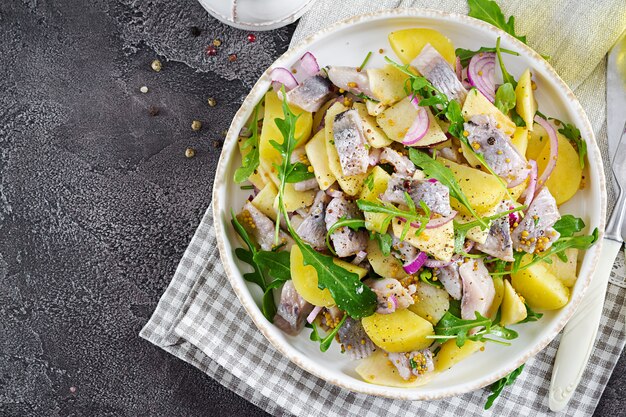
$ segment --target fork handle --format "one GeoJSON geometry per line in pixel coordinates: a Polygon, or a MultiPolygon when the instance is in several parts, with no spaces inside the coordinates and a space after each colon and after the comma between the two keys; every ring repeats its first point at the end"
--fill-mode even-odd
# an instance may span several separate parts
{"type": "Polygon", "coordinates": [[[565,327],[561,339],[554,364],[549,394],[549,406],[552,411],[562,411],[569,401],[580,381],[587,364],[593,348],[602,313],[607,285],[614,261],[623,243],[614,240],[604,239],[599,265],[593,277],[586,294],[576,311],[565,327]]]}

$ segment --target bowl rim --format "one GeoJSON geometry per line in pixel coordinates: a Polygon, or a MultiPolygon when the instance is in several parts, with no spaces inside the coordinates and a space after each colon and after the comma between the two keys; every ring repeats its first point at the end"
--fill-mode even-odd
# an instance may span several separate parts
{"type": "Polygon", "coordinates": [[[212,194],[213,220],[221,259],[229,281],[241,303],[257,327],[274,348],[300,368],[325,381],[353,392],[402,400],[432,400],[461,395],[484,387],[507,375],[541,351],[557,336],[576,310],[584,296],[599,262],[604,234],[607,200],[605,175],[601,156],[590,121],[577,98],[548,62],[530,47],[507,33],[487,23],[463,14],[423,8],[386,9],[351,17],[337,22],[309,36],[292,46],[271,65],[259,78],[243,102],[232,121],[217,166],[212,194]],[[239,129],[246,122],[256,102],[254,98],[269,87],[269,72],[273,68],[291,60],[318,39],[352,25],[396,18],[415,18],[436,19],[473,26],[486,31],[490,31],[512,43],[537,65],[542,64],[547,75],[549,83],[566,96],[569,101],[568,105],[581,122],[576,125],[583,133],[587,143],[589,166],[596,169],[594,178],[598,183],[601,200],[598,226],[599,234],[598,242],[586,252],[585,258],[591,257],[591,261],[586,274],[580,274],[577,280],[584,279],[581,288],[562,310],[564,315],[554,326],[552,330],[516,361],[482,377],[459,386],[430,392],[421,391],[421,387],[411,388],[397,388],[366,383],[349,376],[342,378],[330,378],[322,373],[312,360],[289,344],[277,339],[272,333],[276,328],[266,320],[243,282],[240,272],[230,264],[234,257],[226,249],[227,234],[224,225],[223,213],[229,213],[229,208],[223,207],[219,192],[226,183],[226,176],[228,153],[235,150],[239,129]]]}

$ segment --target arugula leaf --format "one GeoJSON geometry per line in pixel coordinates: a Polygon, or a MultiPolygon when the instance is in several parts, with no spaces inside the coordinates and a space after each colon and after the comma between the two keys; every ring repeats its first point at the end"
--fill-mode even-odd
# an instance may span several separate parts
{"type": "Polygon", "coordinates": [[[357,230],[365,227],[365,221],[361,219],[345,218],[347,217],[343,216],[329,228],[326,235],[326,244],[328,248],[333,255],[337,255],[335,251],[330,243],[330,236],[337,230],[343,227],[348,227],[353,230],[357,230]]]}
{"type": "Polygon", "coordinates": [[[509,83],[515,89],[517,85],[517,82],[511,74],[507,71],[503,61],[501,53],[502,51],[500,47],[501,38],[498,36],[496,43],[496,53],[501,70],[504,83],[509,83]]]}
{"type": "Polygon", "coordinates": [[[460,104],[455,100],[451,100],[448,104],[444,113],[445,117],[450,121],[450,125],[448,128],[449,133],[456,137],[463,137],[464,125],[465,121],[462,115],[461,110],[460,104]]]}
{"type": "Polygon", "coordinates": [[[585,225],[584,221],[582,219],[569,214],[565,214],[552,226],[562,237],[570,237],[584,229],[585,225]]]}
{"type": "Polygon", "coordinates": [[[518,376],[520,375],[524,368],[525,364],[523,364],[518,368],[516,369],[508,375],[492,384],[490,388],[492,392],[489,396],[485,405],[485,410],[489,409],[493,404],[495,400],[501,393],[505,386],[512,385],[518,376]]]}
{"type": "Polygon", "coordinates": [[[542,318],[543,314],[542,313],[538,313],[532,310],[529,305],[525,303],[525,305],[527,313],[527,317],[518,323],[520,323],[535,322],[542,318]]]}
{"type": "Polygon", "coordinates": [[[374,185],[374,178],[373,173],[371,173],[365,178],[364,183],[364,185],[368,187],[369,191],[373,191],[374,185]]]}
{"type": "Polygon", "coordinates": [[[372,54],[372,51],[369,51],[363,61],[359,67],[357,67],[357,71],[359,72],[363,71],[362,70],[366,65],[370,58],[372,54]]]}
{"type": "Polygon", "coordinates": [[[495,97],[495,105],[503,114],[507,115],[511,109],[515,107],[516,103],[516,97],[514,89],[510,83],[504,83],[497,89],[495,97]]]}
{"type": "Polygon", "coordinates": [[[409,207],[408,211],[396,207],[390,203],[377,203],[361,199],[357,200],[357,205],[360,210],[366,212],[379,213],[388,214],[382,223],[382,229],[386,229],[394,218],[400,217],[405,223],[400,240],[404,240],[412,224],[416,222],[420,224],[415,233],[416,236],[422,233],[430,219],[431,211],[421,200],[419,205],[425,214],[418,213],[414,202],[405,191],[405,199],[409,207]]]}
{"type": "Polygon", "coordinates": [[[308,166],[300,162],[293,163],[293,168],[292,170],[286,179],[286,183],[296,183],[307,180],[314,177],[315,175],[314,173],[309,171],[308,166]]]}
{"type": "Polygon", "coordinates": [[[243,274],[243,278],[247,281],[258,285],[264,293],[262,301],[262,312],[267,319],[272,323],[277,310],[273,296],[272,290],[278,287],[291,278],[290,269],[290,256],[288,252],[265,251],[259,251],[245,229],[240,223],[236,217],[234,211],[231,210],[231,223],[248,248],[248,250],[241,248],[235,248],[235,256],[242,261],[248,264],[253,268],[253,272],[243,274]],[[275,278],[271,283],[267,284],[267,273],[275,278]]]}
{"type": "Polygon", "coordinates": [[[425,283],[442,289],[443,285],[440,281],[437,281],[433,280],[433,274],[431,270],[429,269],[425,269],[420,272],[419,277],[420,280],[425,283]]]}
{"type": "MultiPolygon", "coordinates": [[[[455,242],[455,253],[461,253],[463,246],[467,234],[473,227],[480,227],[483,231],[487,226],[483,225],[479,220],[475,220],[465,223],[461,223],[454,220],[455,242]]],[[[491,216],[484,217],[481,219],[489,225],[491,221],[499,219],[504,216],[518,211],[522,211],[526,209],[526,206],[522,205],[509,210],[498,213],[491,216]]]]}
{"type": "Polygon", "coordinates": [[[320,351],[325,352],[328,350],[338,331],[344,323],[348,316],[345,313],[341,320],[325,337],[321,337],[321,336],[315,323],[311,323],[312,331],[310,338],[311,341],[316,341],[320,342],[320,351]]]}
{"type": "Polygon", "coordinates": [[[441,182],[444,185],[448,187],[450,195],[458,200],[477,220],[482,226],[487,227],[488,223],[481,219],[471,205],[455,178],[451,170],[442,163],[437,160],[430,157],[426,154],[414,148],[409,148],[409,158],[416,166],[420,167],[427,176],[434,178],[441,182]]]}
{"type": "Polygon", "coordinates": [[[574,143],[578,151],[580,167],[584,169],[585,163],[585,157],[587,153],[587,146],[586,141],[582,139],[581,134],[578,128],[571,124],[565,123],[559,120],[559,122],[564,126],[557,131],[562,134],[569,140],[574,143]]]}
{"type": "Polygon", "coordinates": [[[255,106],[251,123],[251,136],[245,140],[241,149],[243,151],[248,150],[242,158],[242,165],[235,171],[234,180],[236,183],[240,183],[248,179],[257,169],[260,162],[258,127],[258,114],[262,101],[255,106]]]}
{"type": "MultiPolygon", "coordinates": [[[[281,165],[275,164],[280,183],[278,189],[279,213],[283,216],[289,232],[300,249],[302,253],[304,264],[312,266],[316,270],[318,277],[318,288],[323,289],[328,289],[337,306],[351,316],[358,319],[373,314],[376,309],[377,299],[375,294],[369,287],[362,283],[357,274],[351,272],[335,264],[332,256],[325,255],[316,251],[309,245],[301,239],[292,226],[284,202],[284,194],[286,181],[294,170],[294,165],[289,161],[296,144],[295,133],[295,127],[298,117],[291,112],[285,98],[282,101],[283,119],[276,118],[276,125],[283,137],[283,142],[280,144],[275,141],[270,141],[282,157],[281,165]]],[[[277,232],[279,223],[280,217],[277,221],[277,232]]]]}
{"type": "Polygon", "coordinates": [[[372,232],[369,239],[376,239],[382,254],[385,256],[390,256],[391,250],[393,240],[391,235],[387,233],[381,234],[376,232],[372,232]]]}
{"type": "Polygon", "coordinates": [[[475,313],[475,319],[469,320],[465,320],[455,316],[448,310],[435,327],[435,335],[427,337],[431,339],[443,340],[456,339],[456,346],[461,347],[464,345],[466,340],[479,341],[488,341],[508,345],[509,343],[500,340],[484,337],[491,335],[507,340],[511,340],[518,337],[518,333],[512,330],[498,324],[494,324],[491,320],[483,316],[477,311],[475,313]],[[467,334],[476,327],[483,327],[472,335],[467,334]]]}
{"type": "Polygon", "coordinates": [[[517,127],[526,127],[526,123],[525,122],[522,118],[517,112],[515,108],[511,108],[510,111],[511,118],[517,127]]]}
{"type": "Polygon", "coordinates": [[[522,42],[526,44],[526,36],[517,35],[515,32],[515,18],[511,15],[507,22],[500,8],[496,2],[491,0],[468,0],[469,10],[468,15],[491,24],[505,31],[522,42]]]}
{"type": "MultiPolygon", "coordinates": [[[[482,47],[477,50],[473,51],[468,49],[458,48],[455,51],[456,56],[459,57],[461,64],[463,67],[467,66],[471,58],[475,55],[480,53],[491,52],[496,52],[496,47],[482,47]]],[[[501,52],[507,53],[512,55],[519,56],[519,53],[508,49],[501,48],[501,52]]]]}

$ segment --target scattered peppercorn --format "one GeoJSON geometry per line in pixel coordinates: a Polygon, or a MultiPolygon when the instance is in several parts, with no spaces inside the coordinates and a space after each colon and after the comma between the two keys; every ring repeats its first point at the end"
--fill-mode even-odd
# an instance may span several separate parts
{"type": "Polygon", "coordinates": [[[197,37],[201,34],[201,30],[196,26],[192,26],[190,29],[190,32],[193,37],[197,37]]]}
{"type": "Polygon", "coordinates": [[[221,147],[222,146],[222,142],[221,142],[217,140],[213,140],[213,142],[212,143],[214,148],[216,148],[216,149],[221,147]]]}
{"type": "Polygon", "coordinates": [[[149,91],[147,86],[143,86],[141,87],[140,88],[140,92],[146,94],[144,93],[148,93],[148,91],[149,91]]]}
{"type": "Polygon", "coordinates": [[[209,45],[206,50],[207,55],[209,56],[213,56],[217,55],[217,50],[213,45],[209,45]]]}
{"type": "Polygon", "coordinates": [[[251,33],[247,35],[247,40],[252,43],[256,41],[256,35],[251,33]]]}
{"type": "Polygon", "coordinates": [[[215,107],[217,103],[215,99],[216,98],[210,97],[209,97],[207,101],[209,106],[211,107],[215,107]]]}
{"type": "Polygon", "coordinates": [[[231,62],[235,62],[237,59],[237,55],[233,53],[228,56],[228,60],[231,62]]]}
{"type": "Polygon", "coordinates": [[[154,59],[151,64],[151,68],[156,72],[157,72],[161,71],[162,67],[162,66],[161,62],[157,59],[154,59]]]}
{"type": "Polygon", "coordinates": [[[191,148],[187,148],[185,151],[185,157],[188,158],[193,158],[195,155],[195,149],[191,148]]]}
{"type": "Polygon", "coordinates": [[[192,130],[197,131],[198,131],[201,129],[202,125],[201,121],[197,120],[193,120],[191,126],[192,130]]]}
{"type": "Polygon", "coordinates": [[[148,109],[148,112],[150,116],[154,116],[158,115],[160,110],[158,107],[150,105],[148,109]]]}
{"type": "Polygon", "coordinates": [[[220,47],[222,45],[222,41],[219,39],[217,38],[213,40],[212,44],[216,47],[220,47]]]}

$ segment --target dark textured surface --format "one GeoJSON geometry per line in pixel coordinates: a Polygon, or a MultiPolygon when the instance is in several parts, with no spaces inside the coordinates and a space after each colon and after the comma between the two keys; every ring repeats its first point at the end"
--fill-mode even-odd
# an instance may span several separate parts
{"type": "MultiPolygon", "coordinates": [[[[265,414],[197,370],[136,336],[153,310],[210,199],[211,184],[224,130],[253,81],[286,47],[294,27],[258,34],[257,43],[247,43],[245,32],[227,28],[209,17],[195,1],[68,0],[61,2],[3,0],[0,9],[0,416],[248,416],[265,414]],[[217,56],[210,59],[203,50],[216,37],[223,41],[217,56]],[[160,74],[150,70],[150,62],[159,56],[164,66],[160,74]],[[195,133],[189,128],[193,119],[204,121],[203,129],[195,133]],[[194,159],[185,159],[184,150],[190,146],[198,151],[194,159]],[[205,100],[215,96],[218,106],[210,109],[205,100]],[[201,28],[201,36],[191,36],[190,26],[201,28]],[[148,106],[158,106],[159,114],[151,117],[148,106]],[[236,52],[238,60],[231,64],[226,56],[236,52]],[[144,85],[150,89],[146,95],[138,91],[144,85]]],[[[626,407],[626,362],[623,356],[595,415],[619,416],[626,407]]]]}

